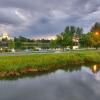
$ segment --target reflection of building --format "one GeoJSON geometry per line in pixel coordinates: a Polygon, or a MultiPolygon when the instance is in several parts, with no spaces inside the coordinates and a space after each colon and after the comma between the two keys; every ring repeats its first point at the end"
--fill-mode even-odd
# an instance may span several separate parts
{"type": "Polygon", "coordinates": [[[0,36],[0,41],[5,40],[5,39],[8,40],[14,40],[14,38],[10,37],[7,32],[4,32],[2,36],[0,36]]]}

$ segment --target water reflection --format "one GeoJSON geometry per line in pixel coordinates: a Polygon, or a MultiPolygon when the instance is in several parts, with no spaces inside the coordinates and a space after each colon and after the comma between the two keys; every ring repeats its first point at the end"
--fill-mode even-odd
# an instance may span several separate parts
{"type": "Polygon", "coordinates": [[[100,66],[98,65],[95,65],[91,66],[91,69],[93,73],[97,73],[100,69],[100,66]]]}
{"type": "Polygon", "coordinates": [[[11,81],[9,80],[1,80],[0,83],[0,100],[100,100],[100,76],[99,65],[90,65],[89,67],[87,66],[77,66],[76,68],[74,65],[72,69],[71,65],[69,68],[61,68],[47,74],[43,75],[43,74],[38,76],[36,75],[35,77],[17,78],[19,79],[11,81]]]}

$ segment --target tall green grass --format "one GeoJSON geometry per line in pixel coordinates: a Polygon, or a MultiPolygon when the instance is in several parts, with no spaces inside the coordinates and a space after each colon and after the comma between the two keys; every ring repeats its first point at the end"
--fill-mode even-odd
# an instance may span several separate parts
{"type": "Polygon", "coordinates": [[[81,52],[75,51],[77,52],[71,51],[73,52],[69,52],[58,54],[35,54],[31,55],[15,56],[4,56],[0,57],[0,72],[18,71],[20,71],[28,67],[32,67],[34,69],[41,69],[48,68],[46,69],[57,67],[57,66],[70,65],[85,63],[100,63],[100,52],[98,51],[79,51],[81,52]]]}

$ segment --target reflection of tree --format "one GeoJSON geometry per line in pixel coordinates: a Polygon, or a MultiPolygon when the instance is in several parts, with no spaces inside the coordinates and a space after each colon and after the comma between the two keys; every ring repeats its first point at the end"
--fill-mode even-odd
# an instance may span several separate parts
{"type": "Polygon", "coordinates": [[[80,71],[81,69],[81,65],[68,65],[62,68],[62,69],[66,71],[67,72],[80,71]]]}
{"type": "MultiPolygon", "coordinates": [[[[61,69],[67,70],[65,71],[67,72],[80,71],[81,69],[81,65],[75,65],[77,66],[73,65],[75,66],[68,65],[70,66],[67,66],[61,69]]],[[[86,65],[85,67],[91,68],[89,69],[94,73],[98,73],[96,72],[100,71],[100,64],[97,64],[93,65],[86,65]]]]}

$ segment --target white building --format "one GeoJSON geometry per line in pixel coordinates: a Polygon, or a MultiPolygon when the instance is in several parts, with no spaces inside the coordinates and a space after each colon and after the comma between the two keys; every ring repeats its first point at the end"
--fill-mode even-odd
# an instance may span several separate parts
{"type": "Polygon", "coordinates": [[[7,32],[5,32],[1,35],[3,36],[0,36],[0,41],[2,41],[4,39],[10,40],[14,40],[14,38],[9,36],[7,32]]]}
{"type": "Polygon", "coordinates": [[[79,47],[79,36],[77,35],[76,34],[75,32],[72,40],[74,44],[73,49],[78,49],[79,47]]]}

